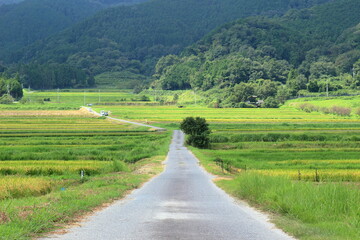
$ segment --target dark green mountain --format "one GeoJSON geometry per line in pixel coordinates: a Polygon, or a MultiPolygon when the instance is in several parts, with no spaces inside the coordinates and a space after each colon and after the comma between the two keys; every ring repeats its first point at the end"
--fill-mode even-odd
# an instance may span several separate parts
{"type": "Polygon", "coordinates": [[[202,0],[156,0],[131,7],[119,7],[108,9],[85,21],[59,34],[55,35],[13,55],[12,61],[16,62],[20,61],[24,62],[35,61],[39,63],[53,62],[58,63],[67,63],[82,69],[88,69],[93,75],[108,71],[118,71],[129,70],[135,73],[152,74],[153,67],[159,57],[167,54],[178,53],[185,47],[198,40],[211,30],[220,25],[238,18],[260,14],[268,16],[281,15],[291,8],[303,8],[318,3],[326,2],[326,0],[202,0]]]}
{"type": "Polygon", "coordinates": [[[9,4],[13,4],[18,3],[24,0],[0,0],[0,7],[2,5],[9,4]]]}
{"type": "MultiPolygon", "coordinates": [[[[123,4],[131,4],[144,1],[145,0],[99,0],[95,1],[91,0],[27,0],[17,4],[5,5],[0,6],[0,62],[8,62],[9,55],[23,47],[31,44],[38,40],[45,38],[66,28],[94,14],[100,10],[114,5],[123,4]]],[[[10,3],[10,1],[4,1],[1,3],[10,3]]]]}
{"type": "Polygon", "coordinates": [[[360,87],[360,69],[358,74],[355,69],[360,68],[360,14],[360,1],[354,0],[338,0],[308,9],[296,10],[291,10],[282,17],[269,18],[265,17],[253,17],[228,24],[214,31],[192,46],[184,50],[180,56],[169,55],[160,59],[156,67],[156,75],[158,79],[155,84],[164,89],[178,89],[195,88],[205,90],[214,89],[226,89],[226,96],[238,96],[230,101],[241,101],[241,94],[236,95],[233,89],[249,90],[248,94],[255,94],[264,98],[276,95],[280,84],[286,87],[282,94],[296,95],[302,90],[307,90],[311,92],[324,91],[327,85],[329,90],[356,89],[360,87]],[[262,94],[261,85],[274,90],[271,94],[262,94]]]}

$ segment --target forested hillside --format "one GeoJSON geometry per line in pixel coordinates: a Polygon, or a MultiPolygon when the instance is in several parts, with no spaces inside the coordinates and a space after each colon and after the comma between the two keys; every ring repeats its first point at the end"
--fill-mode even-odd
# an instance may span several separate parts
{"type": "Polygon", "coordinates": [[[0,0],[0,6],[6,4],[12,4],[17,3],[22,1],[24,0],[0,0]]]}
{"type": "Polygon", "coordinates": [[[196,44],[186,49],[180,56],[170,55],[160,59],[156,67],[156,86],[165,89],[181,89],[192,88],[206,90],[219,88],[223,98],[227,99],[227,104],[231,105],[248,100],[249,96],[256,95],[263,99],[270,97],[276,97],[282,100],[292,95],[296,95],[303,90],[314,92],[325,91],[327,87],[329,91],[344,89],[357,89],[360,85],[360,37],[359,32],[360,24],[360,2],[356,0],[339,0],[309,9],[297,10],[291,10],[285,16],[272,18],[260,17],[253,17],[228,24],[211,33],[196,44]]]}
{"type": "Polygon", "coordinates": [[[108,9],[85,21],[59,34],[55,35],[13,55],[12,61],[30,62],[35,61],[40,64],[47,64],[48,62],[69,64],[85,70],[94,75],[109,71],[118,72],[124,71],[151,75],[157,60],[163,55],[178,53],[185,47],[198,40],[215,27],[232,20],[243,17],[260,14],[270,16],[280,15],[290,8],[303,8],[318,3],[326,2],[328,0],[255,0],[251,1],[245,0],[156,0],[130,7],[119,7],[108,9]]]}
{"type": "MultiPolygon", "coordinates": [[[[4,5],[0,6],[0,62],[9,62],[12,54],[25,46],[32,44],[37,40],[43,39],[68,27],[94,14],[100,10],[114,5],[123,4],[129,4],[146,1],[144,0],[99,0],[95,1],[89,0],[26,0],[18,4],[4,5]]],[[[3,3],[10,3],[10,1],[3,1],[3,3]]]]}

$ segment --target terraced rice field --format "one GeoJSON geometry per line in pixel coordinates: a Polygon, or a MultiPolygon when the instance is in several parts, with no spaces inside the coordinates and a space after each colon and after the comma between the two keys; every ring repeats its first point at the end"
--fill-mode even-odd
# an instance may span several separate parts
{"type": "MultiPolygon", "coordinates": [[[[84,103],[101,103],[103,99],[109,103],[126,102],[139,96],[126,92],[116,93],[112,92],[104,93],[104,98],[99,98],[99,93],[95,91],[88,94],[70,91],[59,94],[55,92],[42,92],[26,93],[34,101],[29,104],[16,104],[0,107],[0,233],[16,239],[41,231],[66,218],[70,214],[76,214],[83,209],[96,206],[109,199],[119,197],[127,190],[136,187],[146,179],[147,173],[142,174],[143,170],[132,171],[144,160],[161,162],[168,148],[170,132],[151,132],[148,128],[119,123],[102,118],[95,117],[87,112],[75,110],[84,103]],[[51,97],[51,102],[35,103],[46,97],[51,97]],[[83,171],[84,177],[80,176],[83,171]]],[[[248,192],[238,195],[263,206],[274,201],[275,207],[267,206],[265,210],[271,209],[281,213],[298,206],[290,201],[277,202],[281,192],[297,191],[300,196],[314,194],[314,200],[323,199],[331,193],[339,197],[336,201],[331,198],[328,202],[342,202],[342,191],[347,191],[353,198],[351,210],[357,206],[358,192],[358,184],[360,180],[360,117],[353,114],[349,118],[318,112],[309,113],[296,109],[290,103],[279,109],[216,109],[193,105],[180,108],[174,106],[112,105],[93,105],[95,111],[105,110],[110,111],[112,117],[147,123],[170,129],[178,129],[180,121],[189,116],[198,116],[206,118],[212,130],[211,137],[211,149],[191,149],[207,168],[217,174],[236,177],[234,181],[222,183],[229,192],[236,191],[235,195],[243,190],[248,192]],[[266,183],[273,183],[269,194],[262,187],[266,183]],[[223,173],[216,164],[220,160],[224,163],[225,169],[223,173]],[[318,187],[329,189],[323,194],[318,187]],[[303,194],[302,186],[307,189],[307,194],[303,194]],[[260,199],[266,199],[266,204],[261,203],[260,199]],[[279,176],[286,179],[277,180],[279,176]]],[[[358,210],[352,210],[352,217],[346,220],[349,213],[345,212],[344,224],[348,227],[353,224],[358,210]]],[[[356,101],[344,102],[344,106],[356,107],[356,101]]],[[[340,211],[343,207],[331,207],[340,211]]],[[[295,200],[300,197],[293,194],[295,200]]],[[[328,216],[328,210],[323,215],[328,216]]]]}
{"type": "Polygon", "coordinates": [[[63,90],[35,91],[24,91],[24,96],[19,103],[0,105],[0,109],[9,110],[77,110],[80,106],[84,106],[88,104],[99,104],[103,103],[110,104],[116,104],[126,102],[138,102],[141,96],[134,94],[129,90],[99,89],[89,89],[83,90],[69,89],[61,89],[63,90]]]}
{"type": "Polygon", "coordinates": [[[56,110],[52,111],[16,110],[18,111],[2,111],[0,114],[0,136],[5,136],[29,134],[36,135],[43,134],[47,135],[66,134],[71,133],[75,135],[93,134],[111,134],[122,133],[128,131],[146,131],[149,129],[127,124],[123,124],[113,121],[96,117],[85,110],[63,111],[56,110]]]}
{"type": "Polygon", "coordinates": [[[359,116],[344,117],[316,112],[307,113],[287,105],[279,109],[218,109],[195,106],[187,106],[181,109],[174,106],[158,106],[150,108],[146,106],[100,106],[111,111],[113,116],[143,122],[149,122],[153,124],[170,128],[177,128],[180,121],[188,116],[200,116],[206,118],[212,130],[211,138],[212,144],[212,150],[202,150],[194,149],[200,158],[204,158],[211,162],[219,157],[234,167],[240,169],[255,170],[261,173],[290,176],[294,179],[334,181],[360,181],[360,120],[359,116]],[[316,170],[319,176],[316,177],[316,170]]]}
{"type": "Polygon", "coordinates": [[[360,121],[355,119],[350,123],[347,118],[342,121],[338,119],[339,122],[328,122],[324,121],[320,122],[288,123],[260,124],[254,123],[226,125],[216,124],[212,125],[214,130],[211,136],[212,145],[212,149],[206,150],[194,150],[200,158],[207,159],[208,162],[214,162],[215,159],[221,159],[231,166],[241,171],[252,171],[258,173],[277,176],[279,175],[288,176],[296,180],[325,181],[351,181],[356,182],[360,181],[360,121]]]}
{"type": "Polygon", "coordinates": [[[176,106],[155,106],[151,107],[147,106],[100,106],[95,107],[96,110],[100,110],[105,109],[111,111],[112,116],[124,119],[128,119],[136,121],[145,122],[165,124],[172,123],[178,123],[187,116],[200,116],[206,118],[208,122],[213,123],[229,124],[244,123],[254,124],[269,123],[345,123],[358,122],[360,118],[349,118],[345,119],[341,117],[332,115],[327,115],[316,112],[308,113],[296,109],[292,107],[286,107],[278,109],[265,109],[261,108],[251,109],[238,109],[234,108],[228,109],[219,109],[196,106],[187,106],[183,108],[179,108],[176,106]]]}
{"type": "Polygon", "coordinates": [[[65,178],[69,182],[79,178],[81,171],[86,176],[92,176],[125,169],[118,169],[120,163],[120,168],[145,158],[149,158],[158,154],[160,149],[164,148],[168,134],[150,132],[148,128],[114,122],[103,118],[95,117],[86,111],[81,110],[73,111],[19,111],[1,111],[0,116],[0,181],[3,187],[0,198],[38,195],[47,193],[57,186],[59,189],[65,178]],[[39,188],[34,186],[44,186],[46,189],[39,188]]]}

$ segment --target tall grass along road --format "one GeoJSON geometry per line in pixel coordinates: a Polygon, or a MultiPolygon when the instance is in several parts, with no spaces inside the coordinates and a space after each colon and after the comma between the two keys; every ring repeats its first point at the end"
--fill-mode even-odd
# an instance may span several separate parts
{"type": "Polygon", "coordinates": [[[166,171],[128,196],[125,200],[118,202],[94,215],[79,226],[69,229],[65,235],[54,235],[45,239],[130,239],[134,240],[139,239],[247,239],[271,240],[280,239],[293,239],[274,227],[265,216],[242,204],[236,202],[213,184],[210,175],[199,167],[197,159],[183,146],[184,134],[179,131],[175,131],[166,164],[166,171]]]}

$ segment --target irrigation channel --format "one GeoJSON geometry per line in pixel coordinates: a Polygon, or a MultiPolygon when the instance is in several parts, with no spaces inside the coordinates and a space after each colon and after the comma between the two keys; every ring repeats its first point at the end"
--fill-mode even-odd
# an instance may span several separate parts
{"type": "Polygon", "coordinates": [[[78,226],[68,229],[66,234],[49,236],[43,239],[65,239],[69,240],[88,239],[104,239],[109,240],[114,239],[135,240],[152,239],[156,240],[195,239],[218,239],[277,240],[293,239],[270,223],[266,216],[254,210],[243,203],[237,202],[214,184],[212,180],[213,176],[204,171],[199,165],[198,161],[194,156],[184,145],[184,134],[177,130],[174,134],[166,162],[166,170],[139,189],[135,190],[123,200],[118,201],[109,207],[88,218],[78,226]]]}

